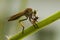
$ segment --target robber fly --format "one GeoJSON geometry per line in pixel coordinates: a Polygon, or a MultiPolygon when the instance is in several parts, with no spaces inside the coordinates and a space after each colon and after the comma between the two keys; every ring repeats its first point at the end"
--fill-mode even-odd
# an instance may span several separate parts
{"type": "MultiPolygon", "coordinates": [[[[38,18],[37,16],[36,18],[36,10],[33,11],[32,8],[27,8],[21,12],[18,13],[18,14],[11,16],[9,20],[7,21],[13,21],[18,19],[23,16],[27,17],[26,18],[21,20],[19,20],[19,23],[25,20],[29,19],[29,20],[33,25],[35,27],[34,25],[36,24],[37,26],[38,28],[38,25],[36,23],[36,22],[38,18]],[[33,18],[33,16],[34,16],[34,17],[33,18]]],[[[23,28],[22,33],[24,31],[24,27],[21,23],[21,25],[23,28]]]]}

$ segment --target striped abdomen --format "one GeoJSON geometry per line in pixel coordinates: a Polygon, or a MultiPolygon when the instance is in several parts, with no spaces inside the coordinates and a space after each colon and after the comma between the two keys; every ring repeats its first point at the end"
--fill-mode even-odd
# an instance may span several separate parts
{"type": "Polygon", "coordinates": [[[17,14],[12,16],[13,17],[9,17],[11,18],[7,21],[12,21],[17,19],[24,15],[26,13],[23,12],[21,12],[17,14]]]}

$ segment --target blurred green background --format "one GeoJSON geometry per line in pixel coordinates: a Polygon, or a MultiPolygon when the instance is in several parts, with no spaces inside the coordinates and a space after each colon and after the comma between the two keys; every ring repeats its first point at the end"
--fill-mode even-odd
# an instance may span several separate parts
{"type": "MultiPolygon", "coordinates": [[[[7,40],[6,36],[10,36],[9,37],[21,31],[23,29],[21,28],[17,29],[18,27],[17,28],[18,20],[10,22],[8,22],[9,17],[19,12],[24,9],[29,7],[33,9],[36,9],[38,14],[36,15],[39,16],[38,22],[39,21],[48,16],[55,12],[60,10],[60,0],[0,0],[0,40],[7,40]]],[[[44,28],[38,32],[33,35],[28,36],[25,38],[21,40],[60,40],[60,27],[59,23],[60,25],[60,20],[58,20],[53,23],[44,28]]],[[[28,26],[32,25],[30,23],[28,20],[24,22],[25,28],[26,30],[27,26],[28,26]],[[29,24],[30,24],[30,25],[29,25],[29,24]]]]}

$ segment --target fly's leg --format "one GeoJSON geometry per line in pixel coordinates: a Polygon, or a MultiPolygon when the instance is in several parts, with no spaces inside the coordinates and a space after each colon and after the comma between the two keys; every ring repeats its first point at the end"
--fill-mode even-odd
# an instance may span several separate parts
{"type": "Polygon", "coordinates": [[[22,32],[23,35],[24,33],[24,27],[22,21],[28,20],[26,19],[28,18],[20,20],[19,21],[20,25],[23,27],[22,32]]]}
{"type": "Polygon", "coordinates": [[[37,24],[35,23],[39,21],[33,19],[31,20],[32,22],[31,23],[33,24],[34,28],[39,28],[37,24]]]}
{"type": "Polygon", "coordinates": [[[22,34],[24,34],[24,28],[23,23],[21,22],[19,22],[20,25],[23,29],[22,30],[22,34]]]}
{"type": "Polygon", "coordinates": [[[26,18],[24,19],[19,20],[19,22],[20,22],[24,21],[28,19],[28,16],[25,15],[26,18]]]}
{"type": "Polygon", "coordinates": [[[36,27],[33,23],[34,28],[36,28],[36,27]]]}
{"type": "Polygon", "coordinates": [[[27,18],[25,19],[19,20],[19,22],[21,22],[27,20],[27,18]]]}
{"type": "Polygon", "coordinates": [[[39,28],[37,24],[35,24],[37,23],[33,24],[34,28],[39,28]]]}
{"type": "Polygon", "coordinates": [[[19,23],[22,28],[22,34],[24,34],[24,27],[23,22],[19,22],[19,23]]]}
{"type": "Polygon", "coordinates": [[[35,22],[36,28],[39,28],[37,24],[35,22]]]}
{"type": "Polygon", "coordinates": [[[37,24],[35,23],[37,22],[39,21],[37,21],[33,24],[35,24],[36,28],[39,28],[37,24]]]}
{"type": "Polygon", "coordinates": [[[31,20],[32,25],[33,23],[34,28],[36,28],[36,27],[35,23],[36,25],[35,21],[31,20]]]}
{"type": "Polygon", "coordinates": [[[24,27],[22,22],[20,23],[23,29],[22,30],[22,34],[24,34],[24,27]]]}

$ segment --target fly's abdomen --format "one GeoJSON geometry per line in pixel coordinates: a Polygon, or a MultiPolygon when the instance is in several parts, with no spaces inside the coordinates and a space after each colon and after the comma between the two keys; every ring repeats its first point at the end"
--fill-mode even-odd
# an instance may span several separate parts
{"type": "Polygon", "coordinates": [[[25,14],[22,12],[20,13],[19,13],[15,15],[14,15],[11,17],[10,18],[8,21],[12,21],[18,19],[25,14]]]}
{"type": "Polygon", "coordinates": [[[21,16],[13,16],[7,21],[12,21],[17,19],[21,16]]]}

